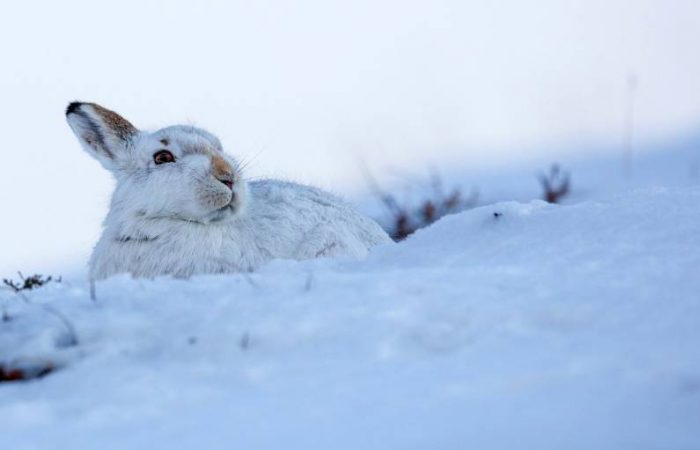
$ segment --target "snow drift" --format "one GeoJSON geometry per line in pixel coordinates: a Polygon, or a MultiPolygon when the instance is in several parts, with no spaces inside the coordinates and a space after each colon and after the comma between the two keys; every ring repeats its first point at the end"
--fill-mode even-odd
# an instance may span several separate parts
{"type": "Polygon", "coordinates": [[[190,280],[112,278],[97,285],[97,301],[90,301],[87,283],[65,281],[28,292],[29,304],[7,293],[2,299],[12,320],[0,324],[0,360],[14,364],[49,360],[59,368],[41,380],[0,384],[0,440],[5,448],[204,448],[465,449],[553,448],[582,449],[697,448],[700,444],[700,360],[697,356],[700,339],[700,187],[642,189],[604,201],[555,206],[538,201],[498,203],[445,218],[400,244],[378,247],[367,260],[276,261],[255,274],[198,277],[190,280]],[[52,307],[73,322],[80,345],[66,346],[66,328],[40,305],[52,307]]]}

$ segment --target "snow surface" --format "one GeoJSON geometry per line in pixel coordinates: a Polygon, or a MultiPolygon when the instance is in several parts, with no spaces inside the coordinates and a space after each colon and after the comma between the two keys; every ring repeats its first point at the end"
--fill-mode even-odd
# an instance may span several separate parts
{"type": "Polygon", "coordinates": [[[559,207],[538,201],[497,203],[445,218],[400,244],[377,248],[367,260],[276,261],[255,274],[198,277],[190,280],[113,278],[97,285],[97,301],[90,301],[88,284],[77,282],[50,284],[29,294],[30,305],[7,293],[1,299],[13,320],[0,324],[0,357],[18,364],[47,359],[62,367],[39,381],[0,384],[0,447],[10,449],[84,448],[399,449],[683,449],[700,448],[700,186],[639,189],[610,198],[559,207]],[[51,306],[73,321],[79,340],[78,347],[66,347],[66,328],[38,305],[51,306]]]}

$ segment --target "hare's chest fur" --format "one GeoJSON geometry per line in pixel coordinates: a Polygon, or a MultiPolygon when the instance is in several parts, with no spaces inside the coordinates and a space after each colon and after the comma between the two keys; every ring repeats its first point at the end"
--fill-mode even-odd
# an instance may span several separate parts
{"type": "Polygon", "coordinates": [[[271,259],[305,259],[332,255],[365,256],[370,246],[391,241],[377,224],[361,215],[340,199],[320,190],[295,184],[276,181],[262,181],[249,184],[249,196],[245,210],[228,220],[208,224],[170,220],[135,220],[128,218],[108,217],[103,234],[95,249],[91,262],[91,273],[94,278],[104,278],[113,274],[126,272],[138,277],[150,277],[164,275],[187,277],[194,274],[236,272],[253,270],[271,259]]]}

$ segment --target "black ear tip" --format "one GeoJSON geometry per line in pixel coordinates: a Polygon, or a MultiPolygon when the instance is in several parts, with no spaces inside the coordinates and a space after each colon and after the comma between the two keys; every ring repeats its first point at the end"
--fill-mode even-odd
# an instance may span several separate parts
{"type": "Polygon", "coordinates": [[[77,102],[71,102],[68,106],[66,110],[66,115],[77,112],[82,104],[83,104],[83,102],[79,102],[75,101],[77,102]]]}

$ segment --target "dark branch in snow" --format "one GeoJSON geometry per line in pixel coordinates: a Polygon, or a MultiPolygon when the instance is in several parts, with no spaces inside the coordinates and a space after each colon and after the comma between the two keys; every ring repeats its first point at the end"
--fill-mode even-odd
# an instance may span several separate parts
{"type": "Polygon", "coordinates": [[[422,200],[416,205],[408,206],[400,204],[394,196],[382,190],[377,182],[367,168],[363,165],[363,172],[371,191],[384,206],[391,218],[389,224],[385,225],[385,229],[392,239],[396,241],[401,241],[417,230],[433,223],[446,215],[458,212],[475,207],[478,202],[478,192],[475,188],[465,198],[459,188],[455,188],[447,194],[444,193],[442,180],[437,172],[433,172],[431,179],[432,192],[429,197],[422,200]]]}
{"type": "Polygon", "coordinates": [[[559,203],[563,197],[569,194],[570,190],[570,176],[568,172],[560,170],[560,168],[557,164],[553,164],[547,174],[541,173],[538,178],[543,190],[543,199],[550,203],[559,203]]]}
{"type": "Polygon", "coordinates": [[[0,382],[24,381],[43,377],[56,370],[52,363],[48,362],[39,362],[41,363],[27,364],[20,366],[16,366],[0,363],[0,382]]]}
{"type": "Polygon", "coordinates": [[[3,279],[4,285],[8,287],[16,293],[25,290],[31,290],[45,285],[53,281],[60,283],[63,279],[59,276],[56,280],[52,276],[44,277],[40,274],[36,274],[25,278],[21,272],[17,272],[20,278],[19,282],[9,279],[3,279]]]}

